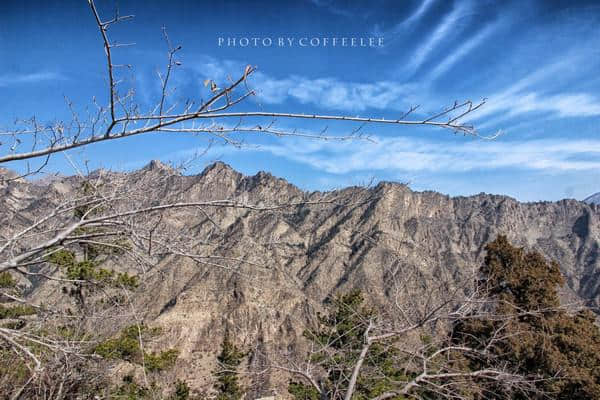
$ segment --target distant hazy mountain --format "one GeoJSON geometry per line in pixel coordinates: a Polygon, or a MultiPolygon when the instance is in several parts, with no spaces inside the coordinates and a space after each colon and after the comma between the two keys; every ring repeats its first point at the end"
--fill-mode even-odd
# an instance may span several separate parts
{"type": "Polygon", "coordinates": [[[587,197],[584,201],[585,203],[592,204],[596,204],[600,205],[600,192],[599,192],[587,197]]]}

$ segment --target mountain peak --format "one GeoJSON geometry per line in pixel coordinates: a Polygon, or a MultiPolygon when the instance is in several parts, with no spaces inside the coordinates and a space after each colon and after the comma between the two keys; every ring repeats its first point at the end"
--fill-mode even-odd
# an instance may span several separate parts
{"type": "Polygon", "coordinates": [[[207,166],[202,172],[201,175],[203,175],[206,173],[213,171],[217,172],[224,171],[235,171],[231,166],[221,161],[215,161],[207,166]]]}
{"type": "Polygon", "coordinates": [[[151,160],[146,166],[142,168],[142,170],[147,171],[164,171],[173,172],[177,171],[174,168],[167,164],[155,159],[156,160],[151,160]]]}
{"type": "Polygon", "coordinates": [[[590,196],[583,200],[583,202],[590,204],[596,204],[600,205],[600,192],[599,192],[590,196]]]}
{"type": "Polygon", "coordinates": [[[229,165],[221,161],[215,161],[204,168],[204,170],[198,175],[202,177],[214,176],[218,176],[241,175],[239,172],[234,169],[229,165]]]}
{"type": "Polygon", "coordinates": [[[211,181],[215,180],[220,181],[225,180],[223,179],[237,181],[244,176],[229,165],[221,161],[216,161],[206,166],[204,170],[198,175],[201,179],[211,181]]]}

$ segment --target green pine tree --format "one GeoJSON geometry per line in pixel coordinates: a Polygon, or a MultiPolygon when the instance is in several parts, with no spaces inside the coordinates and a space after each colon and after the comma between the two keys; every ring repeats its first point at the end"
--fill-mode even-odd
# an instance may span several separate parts
{"type": "Polygon", "coordinates": [[[493,359],[495,363],[501,363],[526,376],[540,379],[532,391],[507,393],[501,386],[485,394],[486,398],[510,399],[600,399],[600,331],[595,324],[595,316],[587,310],[572,314],[559,307],[558,287],[564,283],[558,264],[546,261],[542,255],[512,246],[505,236],[501,236],[486,246],[487,256],[481,270],[485,284],[489,287],[490,295],[498,302],[495,311],[499,319],[468,318],[455,324],[452,334],[453,341],[473,347],[487,345],[492,337],[502,326],[507,334],[488,348],[489,359],[469,358],[469,368],[482,369],[493,359]]]}
{"type": "Polygon", "coordinates": [[[239,382],[237,369],[246,355],[239,350],[231,340],[228,329],[226,330],[220,353],[217,358],[218,362],[218,367],[215,373],[217,380],[217,389],[218,391],[217,400],[238,400],[242,398],[244,391],[239,382]]]}
{"type": "MultiPolygon", "coordinates": [[[[341,399],[364,343],[364,335],[370,320],[376,321],[377,315],[374,309],[364,305],[364,297],[360,289],[355,289],[338,296],[333,300],[332,311],[326,316],[319,315],[320,327],[314,332],[307,331],[303,335],[323,350],[312,356],[312,362],[321,366],[328,374],[322,381],[322,385],[328,399],[341,399]]],[[[399,355],[389,342],[378,342],[372,344],[362,368],[353,398],[359,400],[373,398],[393,388],[393,382],[406,378],[401,369],[397,368],[399,355]]],[[[299,381],[291,381],[288,387],[288,392],[298,400],[319,400],[319,394],[313,386],[299,381]]],[[[394,400],[402,399],[398,396],[394,400]]]]}

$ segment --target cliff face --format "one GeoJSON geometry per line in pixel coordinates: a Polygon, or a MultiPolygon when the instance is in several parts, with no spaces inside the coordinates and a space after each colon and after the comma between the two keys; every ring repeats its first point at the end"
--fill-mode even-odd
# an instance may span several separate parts
{"type": "MultiPolygon", "coordinates": [[[[267,360],[284,360],[288,353],[301,351],[301,334],[330,295],[355,287],[363,288],[373,303],[386,307],[402,295],[394,284],[408,276],[418,277],[417,291],[403,294],[410,297],[419,292],[424,296],[439,281],[458,283],[482,263],[485,245],[499,234],[506,234],[513,243],[537,250],[547,257],[558,261],[569,285],[561,292],[565,301],[581,299],[593,306],[600,306],[600,207],[573,200],[555,202],[521,203],[509,197],[483,194],[467,197],[451,197],[433,192],[415,192],[400,184],[382,183],[370,189],[349,188],[329,193],[305,193],[283,180],[262,172],[252,177],[243,176],[222,163],[213,164],[196,176],[182,176],[155,162],[140,171],[120,176],[126,179],[150,179],[160,176],[162,183],[148,194],[157,202],[232,199],[262,205],[308,200],[320,203],[262,211],[217,208],[210,211],[210,219],[185,209],[169,213],[167,221],[198,242],[203,260],[170,255],[163,258],[145,283],[138,300],[147,320],[164,327],[163,345],[175,346],[182,350],[176,373],[196,387],[203,387],[208,381],[225,327],[234,330],[242,345],[252,352],[248,360],[248,370],[260,371],[267,360]],[[212,241],[217,229],[222,239],[212,241]]],[[[73,186],[73,178],[35,185],[22,182],[13,182],[0,189],[4,191],[2,202],[13,210],[44,206],[44,197],[60,192],[67,193],[73,186]]],[[[256,397],[270,393],[268,388],[283,377],[262,374],[259,381],[249,382],[256,397]]]]}
{"type": "Polygon", "coordinates": [[[600,192],[592,195],[583,200],[585,203],[592,204],[596,204],[596,205],[600,204],[600,192]]]}
{"type": "MultiPolygon", "coordinates": [[[[265,212],[217,210],[215,214],[222,227],[226,227],[228,240],[222,250],[250,257],[255,254],[262,267],[285,274],[289,283],[313,299],[320,301],[339,289],[360,285],[367,291],[380,292],[385,288],[388,270],[416,267],[423,273],[438,274],[450,272],[458,277],[464,272],[480,265],[484,255],[484,245],[500,234],[505,234],[516,244],[540,251],[544,255],[559,262],[573,294],[597,306],[600,299],[600,261],[598,256],[600,207],[573,200],[554,202],[521,203],[509,197],[483,194],[467,197],[451,197],[433,192],[414,192],[404,185],[392,183],[382,183],[371,189],[349,188],[327,194],[318,193],[318,199],[352,199],[343,204],[303,206],[265,212]]],[[[245,177],[222,163],[215,163],[196,177],[173,176],[170,185],[174,190],[165,189],[165,197],[170,200],[213,199],[241,199],[258,205],[316,199],[316,194],[306,194],[287,182],[263,172],[251,177],[245,177]]],[[[206,221],[189,220],[187,224],[198,224],[198,232],[206,221]]]]}

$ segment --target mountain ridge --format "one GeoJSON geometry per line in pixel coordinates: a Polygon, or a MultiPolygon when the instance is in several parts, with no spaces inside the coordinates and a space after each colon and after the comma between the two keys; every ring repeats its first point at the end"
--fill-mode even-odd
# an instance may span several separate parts
{"type": "Polygon", "coordinates": [[[583,202],[587,203],[592,204],[600,205],[600,192],[593,194],[584,199],[583,202]]]}
{"type": "MultiPolygon", "coordinates": [[[[522,203],[508,196],[483,194],[453,197],[432,191],[416,192],[403,184],[382,182],[371,188],[350,187],[328,192],[306,192],[284,180],[262,171],[252,176],[245,176],[223,162],[209,164],[200,174],[189,176],[159,165],[117,175],[127,186],[145,181],[152,183],[144,201],[153,204],[199,201],[228,200],[260,206],[295,204],[256,211],[247,209],[217,208],[205,210],[208,216],[195,209],[179,209],[166,213],[162,223],[192,241],[195,251],[204,258],[194,259],[173,255],[162,257],[137,295],[136,301],[145,321],[163,327],[164,338],[154,344],[157,348],[174,346],[181,350],[176,374],[198,389],[210,384],[218,347],[226,329],[233,332],[241,346],[262,346],[248,361],[248,372],[258,372],[266,362],[304,354],[303,329],[314,324],[317,313],[334,294],[354,288],[361,288],[371,303],[382,308],[393,307],[394,301],[408,302],[424,299],[441,281],[455,288],[472,276],[472,271],[480,266],[485,255],[484,246],[499,234],[506,234],[513,243],[540,251],[546,257],[558,261],[568,284],[560,293],[564,302],[582,301],[593,307],[600,305],[600,207],[571,199],[549,202],[522,203]],[[397,289],[410,276],[415,277],[414,285],[405,293],[397,289]]],[[[2,204],[10,200],[12,208],[24,210],[45,206],[55,191],[67,195],[76,186],[77,178],[66,178],[40,187],[22,181],[4,184],[2,204]]],[[[57,286],[41,286],[32,296],[46,300],[57,286]]],[[[275,372],[268,377],[274,387],[284,388],[286,375],[275,372]]],[[[264,383],[251,381],[255,397],[268,394],[260,388],[264,383]]],[[[108,179],[117,179],[116,175],[107,174],[108,179]]]]}

